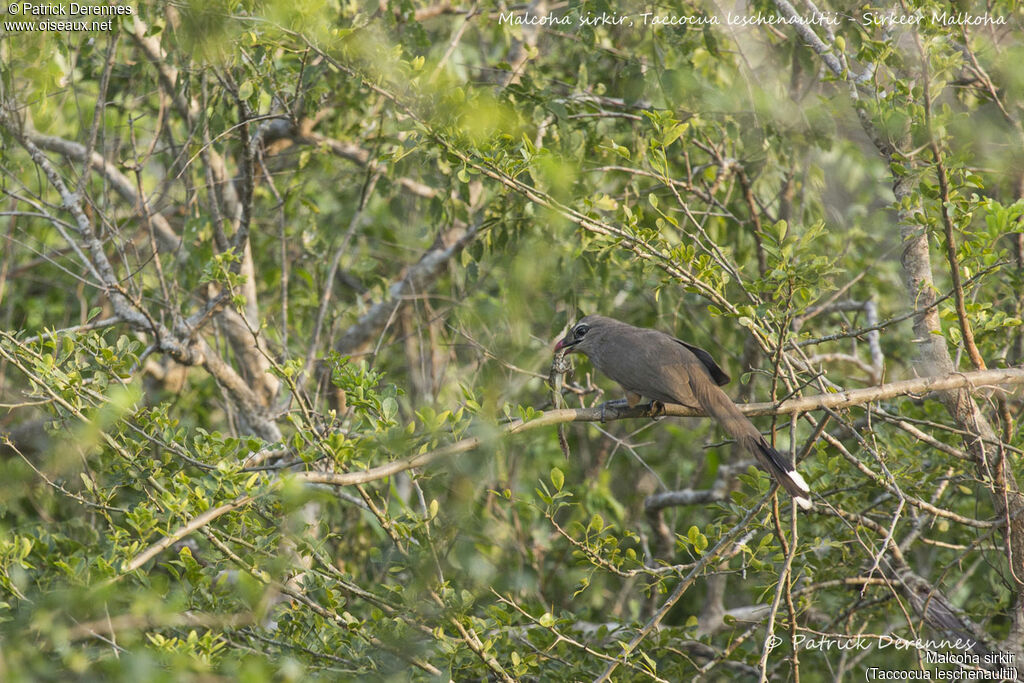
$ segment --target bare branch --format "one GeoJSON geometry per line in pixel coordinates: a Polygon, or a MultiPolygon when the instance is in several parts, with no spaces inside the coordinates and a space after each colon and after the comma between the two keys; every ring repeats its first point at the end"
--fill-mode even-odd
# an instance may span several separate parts
{"type": "MultiPolygon", "coordinates": [[[[741,411],[750,416],[793,414],[828,408],[845,408],[899,396],[967,387],[1010,385],[1024,383],[1024,368],[953,374],[946,377],[911,380],[858,390],[791,399],[780,404],[762,403],[740,405],[741,411]]],[[[460,454],[477,448],[482,442],[481,437],[471,437],[441,448],[390,462],[364,471],[343,473],[333,472],[307,472],[296,474],[298,478],[308,481],[343,486],[366,483],[388,477],[411,468],[424,466],[436,460],[460,454]]],[[[500,434],[507,436],[542,427],[568,422],[596,422],[655,416],[649,405],[638,405],[632,408],[612,402],[601,407],[549,411],[529,422],[515,421],[505,426],[500,434]]],[[[665,404],[663,414],[671,416],[694,417],[704,415],[695,409],[673,404],[665,404]]]]}
{"type": "MultiPolygon", "coordinates": [[[[144,309],[126,295],[121,288],[114,270],[104,251],[102,243],[95,235],[89,220],[81,207],[81,197],[71,192],[54,166],[33,141],[26,137],[12,119],[5,103],[0,110],[0,124],[18,140],[37,166],[41,169],[54,189],[60,194],[64,208],[72,214],[78,240],[84,245],[88,255],[78,252],[85,266],[92,270],[111,302],[118,317],[138,329],[152,333],[156,339],[158,347],[183,364],[198,364],[201,359],[193,345],[185,343],[169,330],[149,316],[144,309]]],[[[73,249],[78,250],[79,246],[75,240],[69,240],[73,249]]]]}
{"type": "Polygon", "coordinates": [[[489,226],[482,223],[478,223],[447,245],[441,240],[423,254],[417,263],[409,268],[404,275],[389,288],[387,298],[373,305],[355,324],[345,331],[335,345],[335,350],[342,354],[353,354],[358,352],[376,335],[384,329],[395,312],[404,302],[403,298],[422,289],[439,275],[446,264],[489,226]]]}
{"type": "MultiPolygon", "coordinates": [[[[151,223],[156,233],[160,246],[167,251],[175,251],[181,246],[181,240],[166,218],[146,204],[145,200],[136,189],[135,183],[94,150],[89,157],[89,166],[98,172],[123,199],[130,203],[138,215],[151,223]]],[[[53,136],[42,134],[30,129],[24,132],[25,137],[40,148],[60,154],[69,159],[84,162],[86,158],[86,147],[76,142],[53,136]]]]}

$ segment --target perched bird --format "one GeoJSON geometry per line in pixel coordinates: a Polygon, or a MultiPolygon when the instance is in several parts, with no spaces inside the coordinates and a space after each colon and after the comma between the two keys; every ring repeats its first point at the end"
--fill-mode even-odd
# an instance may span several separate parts
{"type": "Polygon", "coordinates": [[[617,320],[598,315],[588,315],[577,322],[557,345],[555,350],[566,349],[565,353],[580,352],[586,355],[598,370],[620,384],[625,391],[628,404],[633,407],[643,398],[662,403],[673,403],[701,410],[718,421],[726,433],[736,440],[794,499],[802,509],[812,508],[809,485],[789,461],[766,441],[759,431],[719,387],[731,379],[716,363],[707,351],[653,329],[639,328],[617,320]]]}

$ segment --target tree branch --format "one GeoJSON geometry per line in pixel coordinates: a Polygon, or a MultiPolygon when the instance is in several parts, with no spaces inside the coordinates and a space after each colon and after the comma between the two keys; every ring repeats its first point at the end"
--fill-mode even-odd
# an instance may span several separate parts
{"type": "Polygon", "coordinates": [[[385,327],[396,310],[402,305],[404,297],[421,289],[438,276],[445,265],[488,227],[482,223],[478,223],[448,245],[439,242],[424,253],[416,264],[410,267],[404,275],[389,288],[387,298],[373,305],[358,321],[342,334],[335,346],[337,352],[343,354],[353,354],[364,346],[385,327]]]}
{"type": "MultiPolygon", "coordinates": [[[[787,400],[780,404],[758,403],[738,406],[743,413],[750,416],[777,415],[808,412],[828,408],[845,408],[899,396],[972,387],[1024,384],[1024,369],[1007,369],[955,374],[938,378],[933,377],[892,383],[880,386],[832,394],[824,394],[787,400]]],[[[294,476],[305,481],[342,486],[361,484],[381,479],[412,468],[424,466],[434,461],[473,450],[483,442],[482,437],[470,437],[441,448],[390,462],[367,470],[354,472],[302,472],[294,476]]],[[[515,421],[505,426],[499,435],[506,436],[543,427],[569,422],[599,422],[630,418],[655,417],[649,405],[638,405],[632,408],[611,403],[601,407],[549,411],[529,422],[515,421]]],[[[673,404],[665,404],[663,414],[670,416],[696,417],[704,414],[695,409],[673,404]]]]}
{"type": "MultiPolygon", "coordinates": [[[[901,262],[908,297],[920,313],[914,316],[914,330],[920,353],[918,361],[927,375],[948,375],[955,370],[936,305],[936,297],[929,245],[929,231],[918,219],[922,210],[917,196],[918,174],[897,170],[896,163],[905,158],[897,147],[909,147],[909,141],[892,141],[873,120],[860,99],[858,88],[865,87],[866,80],[853,78],[843,67],[832,51],[807,25],[796,23],[793,28],[814,50],[828,69],[850,86],[850,96],[863,129],[891,170],[899,230],[904,246],[901,262]]],[[[1024,671],[1024,647],[1017,635],[1024,633],[1024,498],[1006,461],[999,436],[966,387],[966,385],[939,388],[939,398],[954,421],[966,431],[965,444],[982,479],[988,482],[996,509],[1006,522],[1005,545],[1010,574],[1019,591],[1011,615],[1013,622],[1011,636],[1002,644],[1015,654],[1019,671],[1024,671]],[[1000,445],[997,454],[990,453],[989,442],[1000,445]]],[[[787,18],[798,16],[788,0],[774,0],[774,4],[787,18]]],[[[951,263],[954,279],[959,277],[951,232],[947,232],[947,248],[954,249],[951,263]]],[[[927,80],[928,54],[921,48],[923,76],[927,80]]],[[[940,157],[932,149],[940,179],[944,171],[940,157]]],[[[930,93],[925,93],[925,107],[930,106],[930,93]]],[[[971,360],[983,367],[979,354],[971,360]]],[[[948,221],[943,224],[948,231],[952,226],[948,221]]],[[[898,75],[909,80],[908,74],[898,75]]]]}
{"type": "Polygon", "coordinates": [[[81,197],[70,190],[55,167],[36,144],[26,136],[13,120],[7,103],[0,103],[0,124],[17,139],[32,160],[43,173],[51,185],[61,196],[63,208],[70,212],[74,219],[74,227],[78,238],[87,253],[83,253],[78,242],[67,235],[70,246],[77,252],[85,267],[90,269],[109,298],[118,317],[136,328],[153,334],[159,348],[183,364],[197,364],[201,359],[194,346],[182,341],[126,295],[120,286],[114,269],[104,251],[102,243],[94,233],[90,221],[81,206],[81,197]]]}
{"type": "MultiPolygon", "coordinates": [[[[180,246],[181,240],[164,216],[147,208],[145,198],[140,195],[132,181],[109,162],[99,152],[93,151],[89,156],[89,166],[97,171],[121,197],[131,204],[138,215],[151,222],[161,247],[169,251],[174,251],[180,246]]],[[[85,162],[87,155],[86,147],[76,142],[53,136],[42,134],[32,129],[24,130],[24,136],[40,148],[57,153],[64,157],[80,162],[85,162]]]]}

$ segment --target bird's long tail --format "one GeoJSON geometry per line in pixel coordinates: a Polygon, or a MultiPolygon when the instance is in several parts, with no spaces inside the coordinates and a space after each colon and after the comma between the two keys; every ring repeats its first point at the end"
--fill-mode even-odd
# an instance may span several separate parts
{"type": "Polygon", "coordinates": [[[757,429],[725,393],[709,381],[701,382],[691,382],[691,388],[701,407],[719,422],[725,431],[756,459],[763,469],[767,471],[794,500],[804,510],[811,509],[810,489],[806,481],[788,460],[768,443],[757,429]]]}

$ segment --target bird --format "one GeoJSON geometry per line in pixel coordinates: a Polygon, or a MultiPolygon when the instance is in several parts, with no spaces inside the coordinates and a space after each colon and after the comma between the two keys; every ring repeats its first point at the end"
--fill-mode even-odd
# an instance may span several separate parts
{"type": "Polygon", "coordinates": [[[673,403],[701,410],[711,417],[757,461],[804,510],[811,509],[810,487],[793,465],[767,442],[760,432],[720,387],[731,380],[707,351],[655,329],[637,327],[615,319],[599,315],[587,315],[579,320],[555,346],[556,352],[584,354],[600,372],[618,383],[625,391],[627,404],[632,408],[644,398],[663,404],[673,403]]]}

